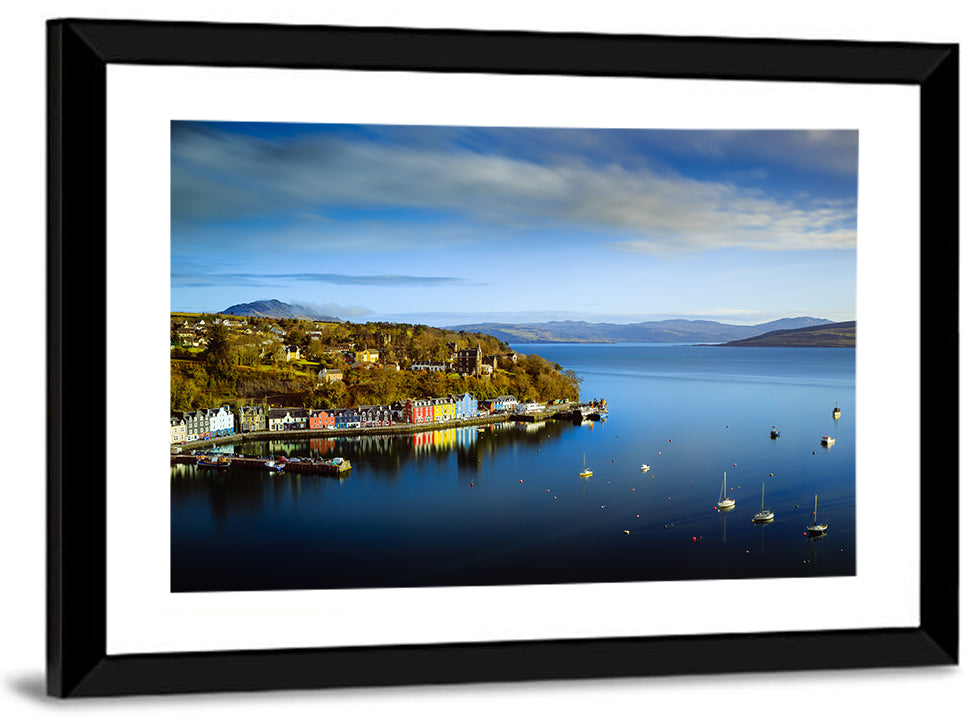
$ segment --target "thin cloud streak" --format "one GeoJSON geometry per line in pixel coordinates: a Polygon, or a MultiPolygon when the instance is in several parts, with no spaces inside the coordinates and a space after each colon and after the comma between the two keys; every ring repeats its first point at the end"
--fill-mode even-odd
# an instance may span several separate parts
{"type": "Polygon", "coordinates": [[[238,285],[261,287],[268,287],[290,282],[311,283],[321,283],[339,285],[400,287],[416,287],[470,284],[467,280],[456,277],[419,276],[383,274],[375,275],[353,275],[326,273],[298,273],[282,274],[260,273],[207,274],[200,276],[188,273],[173,272],[171,285],[183,287],[225,286],[238,285]]]}

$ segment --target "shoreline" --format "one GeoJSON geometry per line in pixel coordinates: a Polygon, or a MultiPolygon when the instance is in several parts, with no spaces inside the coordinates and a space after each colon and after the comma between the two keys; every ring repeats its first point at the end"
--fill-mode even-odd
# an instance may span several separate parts
{"type": "Polygon", "coordinates": [[[380,426],[334,429],[305,429],[278,431],[255,431],[240,433],[208,439],[184,442],[179,444],[171,444],[172,452],[178,452],[229,443],[242,443],[246,441],[315,438],[326,438],[365,435],[381,435],[404,434],[515,421],[526,422],[534,422],[559,416],[564,413],[567,417],[573,404],[563,404],[546,411],[533,414],[500,413],[470,418],[414,424],[410,423],[396,423],[389,426],[380,426]]]}

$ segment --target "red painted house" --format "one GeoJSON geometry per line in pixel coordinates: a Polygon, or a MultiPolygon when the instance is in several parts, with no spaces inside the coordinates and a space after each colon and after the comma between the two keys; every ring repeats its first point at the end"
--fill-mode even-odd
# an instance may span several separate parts
{"type": "Polygon", "coordinates": [[[320,429],[335,428],[335,418],[333,414],[326,410],[314,410],[309,413],[309,429],[320,429]]]}
{"type": "Polygon", "coordinates": [[[409,399],[405,401],[405,408],[403,414],[404,421],[408,423],[425,423],[434,421],[434,404],[429,400],[419,400],[409,399]]]}

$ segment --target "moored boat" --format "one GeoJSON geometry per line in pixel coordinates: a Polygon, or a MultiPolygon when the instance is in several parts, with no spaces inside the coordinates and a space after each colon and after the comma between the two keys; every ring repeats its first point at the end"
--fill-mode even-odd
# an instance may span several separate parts
{"type": "Polygon", "coordinates": [[[718,509],[725,511],[729,510],[735,506],[735,500],[730,498],[725,495],[726,479],[726,472],[724,472],[723,483],[721,487],[720,496],[717,506],[718,509]]]}
{"type": "Polygon", "coordinates": [[[229,467],[231,463],[231,459],[224,457],[206,457],[202,456],[197,459],[196,463],[197,467],[208,468],[224,469],[229,467]]]}
{"type": "Polygon", "coordinates": [[[761,490],[761,511],[754,515],[753,520],[754,523],[768,523],[774,520],[774,514],[771,510],[765,509],[764,499],[765,497],[765,481],[761,490]]]}
{"type": "Polygon", "coordinates": [[[593,476],[593,472],[586,464],[585,459],[585,455],[584,453],[583,464],[583,470],[579,474],[579,476],[585,478],[593,476]]]}
{"type": "Polygon", "coordinates": [[[817,504],[817,496],[815,493],[814,502],[813,519],[806,529],[810,536],[818,536],[826,533],[828,526],[827,524],[818,522],[816,514],[817,504]]]}
{"type": "Polygon", "coordinates": [[[821,445],[827,446],[829,447],[835,443],[835,439],[828,435],[824,435],[820,441],[821,445]]]}
{"type": "Polygon", "coordinates": [[[780,432],[774,427],[772,427],[769,436],[772,440],[773,439],[779,438],[780,434],[780,432]]]}

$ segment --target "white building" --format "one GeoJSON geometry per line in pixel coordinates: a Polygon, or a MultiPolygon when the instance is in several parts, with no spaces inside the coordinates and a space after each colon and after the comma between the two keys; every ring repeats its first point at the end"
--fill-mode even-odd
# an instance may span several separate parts
{"type": "Polygon", "coordinates": [[[531,403],[519,403],[515,405],[514,412],[520,414],[530,414],[545,411],[545,406],[541,404],[529,402],[531,403]]]}
{"type": "Polygon", "coordinates": [[[207,412],[209,416],[211,433],[211,437],[230,435],[234,433],[234,414],[230,410],[229,405],[224,405],[217,409],[209,409],[207,412]]]}

